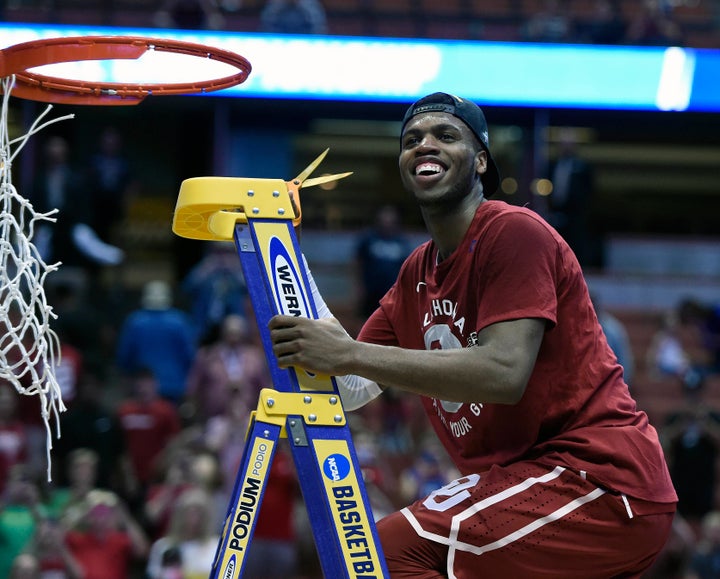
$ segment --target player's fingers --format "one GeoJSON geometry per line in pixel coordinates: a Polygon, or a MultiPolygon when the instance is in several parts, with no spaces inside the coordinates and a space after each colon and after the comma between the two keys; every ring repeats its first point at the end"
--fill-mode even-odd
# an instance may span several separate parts
{"type": "Polygon", "coordinates": [[[274,343],[272,349],[280,367],[286,367],[295,364],[295,356],[298,350],[297,346],[294,342],[284,342],[274,343]]]}
{"type": "Polygon", "coordinates": [[[283,328],[294,327],[298,322],[299,318],[295,316],[284,315],[280,314],[281,315],[276,315],[271,318],[268,323],[268,328],[271,330],[283,328]]]}
{"type": "MultiPolygon", "coordinates": [[[[277,319],[273,318],[269,324],[270,331],[269,333],[271,342],[275,345],[283,344],[287,344],[291,342],[297,342],[303,338],[303,331],[301,325],[298,321],[300,319],[288,315],[285,319],[277,319]]],[[[300,348],[299,343],[295,344],[296,351],[300,348]]]]}

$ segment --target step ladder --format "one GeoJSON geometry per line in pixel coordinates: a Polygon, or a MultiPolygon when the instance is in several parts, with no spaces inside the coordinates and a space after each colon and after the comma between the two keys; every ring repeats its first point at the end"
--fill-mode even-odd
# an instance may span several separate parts
{"type": "Polygon", "coordinates": [[[327,154],[326,150],[294,180],[217,177],[190,178],[182,182],[173,219],[173,232],[180,236],[199,240],[234,241],[248,288],[261,339],[269,366],[273,387],[261,390],[257,408],[251,415],[242,458],[211,573],[209,579],[231,579],[241,577],[275,453],[281,438],[288,439],[324,576],[328,579],[372,579],[389,577],[364,482],[334,377],[309,373],[301,369],[280,369],[274,357],[267,324],[275,313],[317,318],[317,309],[312,297],[295,230],[301,221],[299,188],[337,180],[351,173],[307,178],[327,154]]]}

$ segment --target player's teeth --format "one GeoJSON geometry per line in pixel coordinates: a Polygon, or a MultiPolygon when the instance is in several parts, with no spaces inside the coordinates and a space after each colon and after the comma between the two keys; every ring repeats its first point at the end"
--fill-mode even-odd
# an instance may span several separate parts
{"type": "Polygon", "coordinates": [[[423,172],[430,172],[437,173],[441,172],[441,168],[437,165],[433,164],[422,164],[416,168],[416,174],[419,174],[423,172]]]}

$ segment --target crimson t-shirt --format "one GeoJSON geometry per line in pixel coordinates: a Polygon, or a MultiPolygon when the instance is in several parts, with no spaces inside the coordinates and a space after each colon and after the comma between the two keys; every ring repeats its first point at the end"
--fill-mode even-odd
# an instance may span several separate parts
{"type": "Polygon", "coordinates": [[[677,501],[657,434],[644,412],[638,410],[623,379],[623,372],[599,325],[580,266],[566,243],[540,216],[529,210],[493,200],[481,204],[462,242],[449,258],[437,264],[437,247],[431,240],[417,248],[404,264],[395,283],[360,333],[359,340],[411,349],[449,349],[475,346],[478,332],[494,323],[524,318],[546,319],[545,335],[523,398],[517,405],[489,404],[481,401],[458,403],[423,396],[424,406],[435,431],[463,475],[522,460],[534,460],[552,466],[562,465],[586,473],[590,481],[641,500],[662,503],[677,501]]]}
{"type": "Polygon", "coordinates": [[[84,579],[126,579],[129,575],[132,558],[132,542],[126,533],[118,531],[112,531],[103,537],[97,536],[89,532],[83,532],[71,530],[66,533],[65,541],[70,551],[82,569],[84,579]]]}
{"type": "Polygon", "coordinates": [[[137,478],[143,484],[147,484],[152,480],[158,458],[166,447],[181,430],[181,424],[176,408],[169,402],[163,399],[157,399],[145,404],[135,400],[128,400],[120,404],[117,413],[120,421],[130,458],[137,478]]]}

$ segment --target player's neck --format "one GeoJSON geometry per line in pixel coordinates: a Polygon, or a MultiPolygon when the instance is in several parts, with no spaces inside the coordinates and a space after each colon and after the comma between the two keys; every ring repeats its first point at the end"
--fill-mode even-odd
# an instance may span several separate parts
{"type": "Polygon", "coordinates": [[[482,197],[466,198],[464,203],[459,204],[450,211],[445,211],[441,213],[422,211],[428,231],[438,248],[438,263],[448,258],[462,242],[479,206],[486,200],[482,197]]]}

